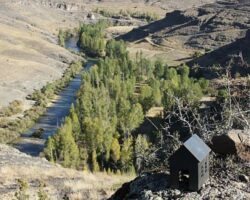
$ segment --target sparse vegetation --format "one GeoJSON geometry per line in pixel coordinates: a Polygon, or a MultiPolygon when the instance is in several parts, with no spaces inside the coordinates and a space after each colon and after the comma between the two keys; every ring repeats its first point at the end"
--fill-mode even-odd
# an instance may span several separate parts
{"type": "Polygon", "coordinates": [[[58,35],[58,42],[60,46],[65,47],[65,43],[66,39],[70,36],[70,32],[68,30],[64,30],[60,29],[58,35]]]}
{"type": "Polygon", "coordinates": [[[196,59],[202,56],[203,55],[202,52],[198,51],[195,51],[193,55],[193,58],[196,59]]]}
{"type": "Polygon", "coordinates": [[[19,113],[22,112],[22,102],[19,100],[15,100],[11,102],[8,107],[5,107],[0,110],[0,117],[8,117],[19,113]]]}
{"type": "Polygon", "coordinates": [[[50,198],[49,198],[47,193],[45,192],[44,188],[46,185],[42,182],[40,182],[39,185],[39,190],[37,194],[38,198],[38,200],[50,200],[50,198]]]}
{"type": "Polygon", "coordinates": [[[29,200],[29,196],[27,192],[27,191],[29,187],[29,186],[26,180],[20,179],[17,180],[19,186],[19,190],[15,193],[15,196],[16,200],[29,200]]]}

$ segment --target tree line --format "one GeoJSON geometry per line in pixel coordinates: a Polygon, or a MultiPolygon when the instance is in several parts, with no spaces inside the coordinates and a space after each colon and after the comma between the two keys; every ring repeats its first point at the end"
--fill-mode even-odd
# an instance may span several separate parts
{"type": "Polygon", "coordinates": [[[32,126],[42,114],[46,111],[46,107],[51,100],[64,88],[68,85],[71,80],[81,71],[83,63],[80,61],[76,62],[72,62],[69,66],[65,71],[61,79],[59,79],[47,84],[39,90],[35,90],[32,94],[25,97],[29,100],[32,100],[36,102],[30,109],[24,111],[24,115],[22,118],[12,119],[9,116],[22,112],[22,105],[20,101],[15,101],[11,102],[9,106],[0,111],[0,143],[6,143],[11,141],[20,136],[20,134],[24,132],[32,126]]]}

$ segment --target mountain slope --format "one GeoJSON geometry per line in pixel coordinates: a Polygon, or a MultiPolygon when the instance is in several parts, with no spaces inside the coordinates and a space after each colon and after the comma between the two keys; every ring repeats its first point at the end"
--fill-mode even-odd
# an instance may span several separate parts
{"type": "Polygon", "coordinates": [[[0,36],[0,51],[1,55],[0,60],[0,107],[5,106],[10,102],[17,99],[22,100],[35,89],[39,89],[48,82],[61,77],[68,64],[79,58],[57,44],[57,36],[59,28],[67,27],[68,28],[77,27],[80,20],[83,20],[87,13],[72,13],[42,6],[33,1],[13,1],[1,0],[0,13],[0,27],[1,31],[0,36]]]}
{"type": "Polygon", "coordinates": [[[248,28],[250,28],[250,1],[240,0],[239,1],[225,2],[220,2],[204,5],[198,8],[191,8],[184,11],[176,11],[167,14],[165,18],[142,27],[137,28],[122,36],[118,37],[118,39],[123,39],[130,42],[135,42],[150,37],[154,43],[164,46],[168,46],[171,41],[180,41],[185,46],[189,48],[208,49],[215,49],[232,42],[236,39],[244,36],[248,28]]]}
{"type": "Polygon", "coordinates": [[[193,74],[196,75],[203,76],[207,78],[213,78],[218,77],[219,74],[224,73],[225,73],[226,68],[229,67],[231,71],[232,75],[234,75],[238,74],[242,76],[246,76],[246,75],[250,74],[250,28],[247,32],[245,37],[237,40],[234,42],[219,48],[196,59],[192,61],[187,63],[190,67],[197,65],[201,66],[200,70],[197,71],[193,74]],[[217,66],[218,71],[215,70],[215,66],[217,66]]]}

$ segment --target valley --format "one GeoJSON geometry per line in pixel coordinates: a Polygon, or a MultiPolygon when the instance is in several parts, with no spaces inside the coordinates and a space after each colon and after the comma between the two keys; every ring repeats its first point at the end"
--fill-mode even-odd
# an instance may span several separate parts
{"type": "MultiPolygon", "coordinates": [[[[250,198],[249,184],[250,156],[249,68],[250,64],[250,3],[246,0],[195,0],[189,1],[117,0],[69,0],[0,0],[0,141],[0,199],[15,200],[108,199],[112,200],[153,199],[235,199],[244,200],[250,198]],[[189,138],[197,134],[211,150],[209,157],[209,179],[201,186],[199,191],[187,190],[192,174],[179,176],[180,186],[173,189],[169,162],[174,152],[178,152],[189,138]]],[[[189,163],[183,163],[187,168],[189,163]]],[[[197,148],[193,143],[193,150],[197,148]]]]}

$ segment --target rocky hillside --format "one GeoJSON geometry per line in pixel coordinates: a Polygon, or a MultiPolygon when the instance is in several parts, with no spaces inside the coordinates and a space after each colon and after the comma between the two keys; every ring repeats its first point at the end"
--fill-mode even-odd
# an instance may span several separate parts
{"type": "Polygon", "coordinates": [[[203,76],[207,78],[216,78],[221,74],[225,74],[226,69],[229,68],[233,76],[239,76],[237,75],[246,76],[250,73],[250,28],[247,32],[245,37],[238,39],[234,42],[221,47],[196,59],[192,61],[187,63],[188,65],[193,67],[193,74],[196,75],[203,76]],[[197,69],[196,65],[201,67],[197,69]]]}
{"type": "Polygon", "coordinates": [[[5,200],[13,200],[15,192],[20,192],[18,181],[27,182],[28,186],[26,193],[29,195],[29,199],[35,200],[38,199],[38,193],[40,189],[52,200],[63,199],[64,196],[72,200],[81,199],[91,199],[95,200],[106,199],[110,196],[115,188],[124,182],[129,181],[132,177],[115,175],[99,174],[92,174],[85,172],[62,168],[61,166],[52,164],[45,159],[32,157],[22,153],[15,149],[6,145],[0,145],[0,199],[5,200]],[[39,187],[42,182],[43,188],[39,187]]]}
{"type": "Polygon", "coordinates": [[[148,37],[157,45],[168,46],[172,43],[177,42],[181,42],[184,47],[208,50],[212,50],[232,42],[236,39],[245,36],[246,30],[250,28],[250,2],[245,0],[239,0],[237,1],[220,1],[215,3],[204,5],[198,8],[191,8],[184,11],[175,11],[168,13],[164,19],[157,21],[145,26],[136,29],[118,38],[133,42],[137,42],[148,37]]]}
{"type": "Polygon", "coordinates": [[[96,3],[100,5],[107,3],[112,3],[119,4],[123,5],[121,4],[133,3],[131,4],[142,3],[151,6],[155,6],[160,7],[166,10],[184,9],[192,7],[196,7],[207,3],[211,3],[217,1],[215,0],[188,0],[190,1],[177,0],[173,1],[169,0],[157,0],[159,1],[153,0],[125,0],[127,1],[121,0],[72,0],[68,1],[58,0],[52,0],[48,1],[44,0],[35,0],[44,4],[56,6],[56,7],[68,10],[72,10],[79,9],[79,5],[81,5],[84,3],[90,4],[94,4],[96,3]]]}
{"type": "MultiPolygon", "coordinates": [[[[188,176],[185,176],[179,189],[172,189],[170,183],[170,174],[168,170],[159,169],[153,172],[145,172],[132,181],[124,184],[121,188],[117,190],[113,196],[108,200],[133,200],[137,199],[144,200],[170,200],[174,199],[185,200],[203,200],[212,199],[217,200],[221,199],[242,200],[250,199],[250,147],[250,139],[249,130],[235,130],[231,129],[227,134],[221,135],[215,135],[211,140],[209,145],[213,151],[210,154],[210,166],[209,168],[210,178],[202,187],[198,192],[192,192],[187,190],[188,176]]],[[[155,160],[155,166],[160,165],[157,160],[155,160]]]]}
{"type": "Polygon", "coordinates": [[[227,179],[223,179],[219,180],[215,177],[211,177],[207,184],[202,187],[201,191],[197,192],[188,192],[182,191],[175,189],[170,189],[169,181],[169,175],[166,173],[148,173],[138,177],[134,180],[130,182],[123,185],[109,200],[133,200],[137,199],[144,200],[166,200],[179,199],[183,200],[204,199],[215,199],[217,200],[222,199],[243,200],[250,199],[249,183],[243,182],[239,182],[227,179]]]}

